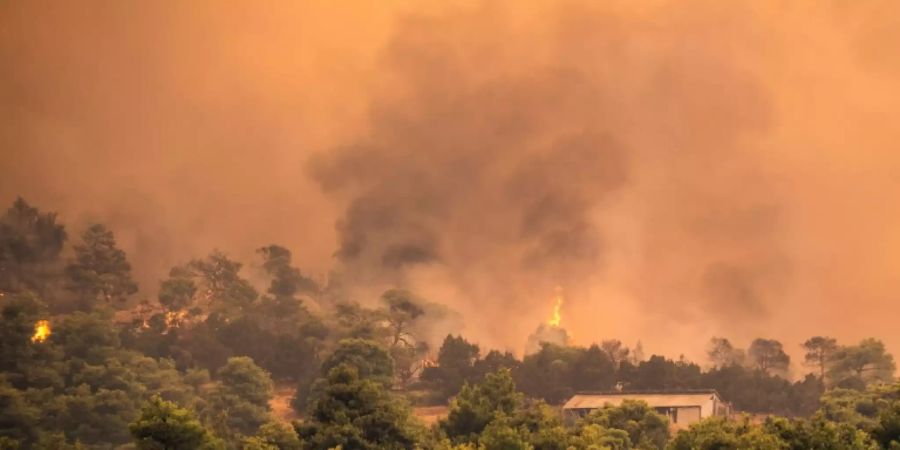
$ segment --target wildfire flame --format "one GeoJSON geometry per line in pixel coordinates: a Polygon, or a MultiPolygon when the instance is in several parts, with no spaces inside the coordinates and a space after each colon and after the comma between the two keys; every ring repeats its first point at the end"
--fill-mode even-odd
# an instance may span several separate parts
{"type": "Polygon", "coordinates": [[[426,356],[422,359],[421,364],[423,369],[433,367],[437,367],[438,365],[437,361],[435,360],[429,356],[426,356]]]}
{"type": "Polygon", "coordinates": [[[187,315],[187,311],[181,310],[183,311],[170,311],[165,313],[165,320],[167,327],[172,328],[178,327],[182,324],[184,320],[187,315]]]}
{"type": "Polygon", "coordinates": [[[52,331],[48,320],[40,320],[35,323],[33,336],[31,338],[32,343],[40,343],[45,341],[51,335],[52,331]]]}
{"type": "Polygon", "coordinates": [[[559,327],[561,324],[561,308],[564,301],[561,287],[557,287],[556,292],[555,301],[552,314],[549,320],[548,319],[548,324],[553,327],[559,327]]]}

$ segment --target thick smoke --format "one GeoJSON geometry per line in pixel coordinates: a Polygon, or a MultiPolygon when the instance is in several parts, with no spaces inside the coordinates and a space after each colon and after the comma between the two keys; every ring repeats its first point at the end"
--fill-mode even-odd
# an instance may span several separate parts
{"type": "Polygon", "coordinates": [[[530,331],[547,310],[554,286],[562,285],[574,294],[573,302],[604,304],[604,298],[591,298],[590,285],[607,282],[609,238],[604,231],[605,222],[627,191],[653,186],[657,191],[640,193],[644,208],[641,226],[650,241],[647,280],[651,290],[667,285],[672,271],[656,275],[653,263],[698,274],[674,273],[685,286],[636,294],[671,316],[691,320],[698,311],[724,319],[739,314],[759,319],[768,315],[768,302],[777,302],[784,269],[777,219],[780,203],[759,185],[750,190],[740,186],[743,177],[750,183],[759,163],[739,142],[744,137],[768,127],[770,103],[755,77],[738,69],[740,55],[720,51],[719,43],[701,41],[699,35],[725,30],[714,18],[702,21],[687,36],[681,29],[632,27],[611,23],[610,12],[566,8],[547,12],[554,19],[542,23],[512,21],[508,11],[494,6],[469,12],[407,19],[400,23],[381,60],[390,81],[372,101],[368,127],[354,140],[319,156],[312,171],[323,187],[350,204],[338,223],[339,261],[363,286],[400,284],[444,296],[435,286],[451,286],[448,298],[498,341],[530,331]],[[709,165],[724,157],[733,161],[712,174],[709,165]],[[501,329],[489,327],[490,323],[505,323],[501,329]],[[515,310],[518,322],[508,320],[515,310]]]}
{"type": "Polygon", "coordinates": [[[900,247],[900,209],[890,200],[898,191],[900,129],[894,124],[900,102],[900,64],[896,59],[900,13],[888,3],[875,1],[794,3],[770,2],[473,2],[448,8],[443,2],[400,2],[387,5],[290,2],[259,8],[198,2],[44,4],[38,1],[0,3],[0,199],[8,205],[17,194],[45,209],[59,211],[74,236],[90,221],[103,221],[118,233],[148,297],[167,268],[218,247],[249,263],[258,247],[276,242],[291,248],[304,271],[322,274],[336,268],[359,301],[375,300],[383,287],[401,285],[463,314],[467,336],[521,352],[526,336],[550,314],[555,286],[565,287],[562,324],[578,344],[612,337],[645,343],[648,350],[699,357],[709,335],[725,335],[737,343],[759,336],[783,339],[789,350],[811,334],[832,334],[848,342],[869,334],[883,336],[896,352],[896,255],[900,247]]]}

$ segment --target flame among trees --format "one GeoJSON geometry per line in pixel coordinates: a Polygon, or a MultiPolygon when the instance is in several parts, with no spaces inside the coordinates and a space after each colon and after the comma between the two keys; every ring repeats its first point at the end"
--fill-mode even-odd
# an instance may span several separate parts
{"type": "Polygon", "coordinates": [[[35,324],[34,329],[34,333],[31,338],[32,343],[41,343],[45,341],[52,333],[52,331],[48,320],[38,320],[35,324]]]}
{"type": "Polygon", "coordinates": [[[561,310],[564,303],[563,287],[556,286],[554,299],[553,308],[550,316],[545,323],[540,323],[534,332],[528,336],[524,349],[526,354],[533,353],[537,351],[546,343],[566,346],[572,343],[568,331],[562,327],[562,317],[561,310]]]}
{"type": "MultiPolygon", "coordinates": [[[[758,338],[744,350],[719,337],[710,348],[711,369],[705,371],[699,364],[653,355],[644,360],[639,342],[632,350],[615,339],[586,347],[572,345],[562,323],[563,289],[557,288],[551,316],[541,322],[522,357],[493,350],[482,357],[477,346],[461,337],[447,336],[432,362],[425,344],[436,329],[457,321],[452,311],[399,288],[385,292],[376,307],[353,303],[335,278],[320,286],[293,266],[290,250],[273,245],[259,250],[271,285],[261,294],[241,272],[242,264],[217,251],[175,267],[160,285],[157,305],[145,315],[137,305],[138,321],[126,322],[130,301],[110,301],[128,293],[101,284],[117,273],[125,277],[125,260],[114,256],[112,236],[96,227],[93,243],[107,242],[109,246],[84,244],[81,257],[68,264],[25,253],[53,246],[54,232],[45,244],[28,240],[43,235],[39,230],[21,226],[17,218],[25,214],[36,228],[48,216],[19,205],[0,219],[0,267],[10,269],[0,277],[0,373],[0,396],[11,398],[19,433],[12,438],[29,446],[36,436],[59,436],[97,446],[122,445],[132,438],[120,418],[139,417],[131,430],[138,438],[166,438],[146,428],[157,417],[181,417],[168,424],[200,442],[209,432],[235,446],[245,437],[270,444],[283,437],[294,443],[277,448],[297,448],[298,436],[288,425],[271,423],[272,378],[296,383],[299,388],[293,406],[309,420],[301,430],[306,441],[325,447],[341,444],[330,439],[360,435],[415,441],[419,435],[393,401],[394,389],[443,402],[456,395],[454,407],[465,416],[483,417],[479,442],[494,442],[523,428],[516,420],[555,416],[547,414],[514,415],[496,421],[475,388],[460,392],[466,384],[487,383],[484,394],[513,392],[506,378],[512,378],[527,396],[559,404],[579,390],[608,390],[619,384],[627,389],[716,388],[742,411],[812,415],[826,386],[863,388],[893,379],[894,361],[881,342],[870,338],[855,345],[840,345],[833,338],[817,337],[805,343],[806,361],[818,374],[793,382],[781,375],[789,361],[780,341],[758,338]],[[42,411],[42,398],[29,396],[30,388],[60,387],[49,416],[42,411]],[[177,408],[145,397],[160,391],[196,415],[196,421],[177,408]],[[31,290],[33,280],[50,286],[46,299],[31,290]],[[358,407],[332,403],[347,392],[358,407]],[[115,270],[95,261],[118,261],[115,270]],[[506,367],[505,378],[487,377],[506,367]],[[370,421],[388,417],[388,428],[370,421]],[[347,428],[343,416],[360,419],[347,428]],[[109,402],[99,389],[122,401],[109,402]],[[150,400],[146,414],[139,409],[144,400],[150,400]],[[89,379],[98,389],[82,386],[89,379]],[[319,302],[311,312],[305,305],[319,302]],[[94,267],[100,277],[89,276],[94,267]]],[[[452,420],[443,431],[469,445],[452,420]]],[[[52,443],[45,448],[67,448],[65,443],[52,443]]],[[[846,404],[843,397],[835,397],[834,403],[846,404]]],[[[842,396],[850,391],[834,389],[842,396]]]]}
{"type": "Polygon", "coordinates": [[[553,327],[559,327],[561,324],[561,308],[564,302],[563,289],[560,287],[556,287],[556,294],[554,298],[554,304],[552,313],[550,319],[548,320],[548,324],[553,327]]]}

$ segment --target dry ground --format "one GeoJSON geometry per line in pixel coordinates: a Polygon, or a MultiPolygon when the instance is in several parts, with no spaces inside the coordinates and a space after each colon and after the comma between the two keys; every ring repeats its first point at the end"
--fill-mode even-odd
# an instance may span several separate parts
{"type": "Polygon", "coordinates": [[[427,425],[430,426],[434,424],[441,419],[446,418],[448,411],[448,406],[427,406],[425,407],[417,407],[413,408],[413,414],[419,419],[427,425]]]}
{"type": "Polygon", "coordinates": [[[270,404],[274,416],[279,419],[288,422],[298,419],[298,416],[292,408],[290,404],[295,391],[295,386],[291,385],[276,385],[270,404]]]}
{"type": "MultiPolygon", "coordinates": [[[[283,385],[276,385],[270,405],[274,416],[280,420],[290,422],[299,418],[292,408],[290,404],[295,391],[295,386],[287,384],[283,385]]],[[[431,426],[439,420],[447,416],[448,409],[447,406],[424,406],[413,408],[413,414],[425,424],[431,426]]]]}

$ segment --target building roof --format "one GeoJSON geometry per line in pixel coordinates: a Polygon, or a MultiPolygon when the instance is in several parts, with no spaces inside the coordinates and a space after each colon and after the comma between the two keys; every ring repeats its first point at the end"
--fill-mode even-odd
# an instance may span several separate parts
{"type": "Polygon", "coordinates": [[[690,391],[649,391],[627,392],[616,391],[610,392],[589,392],[579,393],[575,395],[564,404],[563,409],[595,409],[600,408],[607,404],[618,407],[624,400],[642,400],[652,407],[698,406],[706,404],[714,399],[722,400],[715,390],[692,390],[690,391]]]}

